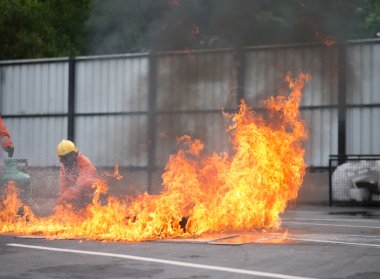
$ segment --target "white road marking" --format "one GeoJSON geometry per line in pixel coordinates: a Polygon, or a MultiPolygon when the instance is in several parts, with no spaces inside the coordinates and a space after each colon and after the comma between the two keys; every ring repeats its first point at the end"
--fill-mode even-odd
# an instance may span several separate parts
{"type": "Polygon", "coordinates": [[[310,211],[294,210],[287,210],[286,209],[285,214],[287,213],[291,213],[295,214],[298,213],[313,214],[321,214],[321,212],[324,213],[323,211],[310,211]]]}
{"type": "Polygon", "coordinates": [[[303,235],[297,234],[290,234],[287,236],[292,237],[300,237],[302,238],[306,236],[309,238],[326,239],[328,240],[332,238],[337,239],[345,239],[352,238],[356,239],[360,238],[365,240],[366,241],[380,241],[380,235],[370,235],[350,234],[342,234],[328,233],[322,234],[324,233],[308,233],[303,235]]]}
{"type": "Polygon", "coordinates": [[[344,222],[365,222],[380,223],[380,220],[371,220],[365,219],[367,220],[353,219],[341,219],[335,218],[337,219],[318,218],[298,218],[286,217],[281,219],[286,220],[297,220],[314,221],[319,221],[344,222]]]}
{"type": "Polygon", "coordinates": [[[303,225],[321,226],[327,226],[342,227],[359,228],[367,228],[376,229],[380,229],[380,227],[368,226],[356,225],[352,225],[334,224],[316,223],[297,222],[292,222],[286,221],[287,222],[282,222],[282,224],[286,224],[303,225]]]}
{"type": "Polygon", "coordinates": [[[380,248],[380,244],[374,244],[358,243],[350,242],[334,241],[326,240],[310,239],[306,238],[290,237],[286,237],[286,239],[293,240],[303,241],[308,242],[325,243],[336,244],[340,244],[352,246],[363,246],[376,248],[380,248]]]}
{"type": "Polygon", "coordinates": [[[218,266],[199,264],[168,260],[165,260],[153,258],[136,256],[121,254],[112,253],[98,252],[83,250],[79,250],[58,248],[41,246],[28,245],[13,243],[9,243],[8,246],[18,247],[51,251],[90,255],[99,256],[119,258],[140,261],[157,263],[171,265],[203,269],[233,273],[249,275],[265,277],[273,278],[286,279],[312,279],[314,278],[288,275],[276,273],[263,272],[250,270],[241,269],[218,266]]]}
{"type": "Polygon", "coordinates": [[[356,237],[371,238],[376,238],[380,240],[380,236],[378,235],[369,235],[353,234],[344,234],[341,236],[349,236],[356,237]]]}

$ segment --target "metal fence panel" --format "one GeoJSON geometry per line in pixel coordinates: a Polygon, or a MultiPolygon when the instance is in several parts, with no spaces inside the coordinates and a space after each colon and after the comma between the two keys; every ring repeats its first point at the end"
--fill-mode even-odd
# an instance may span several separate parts
{"type": "Polygon", "coordinates": [[[253,48],[248,50],[246,56],[246,79],[245,95],[250,102],[257,105],[259,100],[274,96],[288,94],[288,91],[281,82],[289,71],[295,76],[301,72],[307,73],[311,76],[311,80],[307,83],[303,91],[302,106],[309,106],[329,105],[337,103],[337,54],[335,48],[323,48],[320,46],[314,46],[306,47],[298,47],[281,49],[279,48],[258,49],[253,48]]]}
{"type": "Polygon", "coordinates": [[[28,159],[29,165],[41,167],[50,166],[58,166],[59,164],[58,158],[56,154],[56,147],[60,140],[66,137],[67,129],[67,117],[57,117],[51,118],[45,117],[43,118],[12,118],[6,119],[6,124],[11,134],[15,149],[14,158],[23,158],[28,159]]]}
{"type": "MultiPolygon", "coordinates": [[[[149,136],[149,107],[151,93],[149,56],[144,54],[133,56],[80,57],[75,59],[75,133],[77,144],[99,166],[112,166],[116,162],[126,166],[148,166],[149,136]]],[[[237,69],[238,57],[234,50],[214,50],[188,53],[159,53],[157,59],[157,71],[156,106],[152,116],[157,112],[156,131],[157,136],[167,134],[175,141],[175,137],[188,133],[205,141],[207,149],[218,152],[228,151],[228,138],[224,135],[225,127],[220,109],[236,109],[238,92],[237,83],[239,73],[237,69]]],[[[296,74],[301,71],[309,73],[312,79],[304,87],[301,110],[309,129],[309,140],[305,143],[307,147],[306,162],[314,166],[327,166],[328,155],[337,151],[338,115],[337,103],[338,89],[338,48],[312,45],[298,46],[255,47],[245,49],[244,91],[248,104],[257,107],[259,99],[281,94],[288,94],[287,85],[281,81],[289,70],[296,74]]],[[[1,110],[16,143],[16,156],[30,159],[31,165],[47,166],[56,164],[55,157],[49,153],[60,139],[67,136],[68,92],[68,59],[49,61],[0,63],[1,110]],[[42,117],[34,116],[43,113],[42,117]],[[39,147],[44,146],[45,152],[39,147]]],[[[347,153],[379,153],[380,132],[376,125],[380,116],[380,46],[379,41],[349,43],[347,47],[347,73],[346,77],[347,99],[347,153]]],[[[156,150],[156,164],[164,164],[169,153],[175,152],[176,148],[158,138],[156,150]]]]}
{"type": "Polygon", "coordinates": [[[178,55],[174,54],[162,55],[158,56],[157,91],[157,109],[158,111],[215,110],[236,106],[236,94],[233,90],[236,86],[234,67],[233,53],[229,52],[220,51],[218,52],[206,52],[178,55]]]}
{"type": "Polygon", "coordinates": [[[78,147],[85,155],[89,157],[94,164],[100,167],[118,165],[122,166],[147,167],[147,154],[148,140],[147,133],[148,127],[147,116],[143,115],[124,115],[120,116],[78,116],[76,120],[76,143],[78,147]]]}
{"type": "Polygon", "coordinates": [[[302,110],[302,116],[308,129],[308,139],[305,143],[306,150],[305,159],[306,163],[310,166],[324,166],[328,165],[328,159],[330,154],[336,154],[338,141],[337,142],[338,109],[329,109],[325,108],[323,109],[302,110]]]}
{"type": "Polygon", "coordinates": [[[245,76],[245,86],[244,91],[247,102],[251,105],[258,106],[259,100],[264,99],[276,92],[277,92],[277,88],[276,84],[280,78],[278,71],[275,70],[275,63],[273,58],[276,53],[273,53],[267,50],[257,50],[255,51],[250,51],[246,53],[245,76]],[[273,73],[269,79],[267,76],[268,72],[273,73]],[[273,81],[276,80],[276,83],[273,81]]]}
{"type": "Polygon", "coordinates": [[[1,82],[2,104],[1,108],[3,114],[12,114],[16,115],[33,114],[63,113],[67,111],[68,66],[65,62],[53,62],[51,63],[20,64],[0,66],[1,76],[1,82]]]}
{"type": "Polygon", "coordinates": [[[379,76],[380,70],[380,44],[375,44],[373,45],[372,46],[372,51],[373,55],[372,57],[371,64],[373,68],[372,73],[372,99],[373,103],[380,103],[380,74],[379,76]]]}
{"type": "Polygon", "coordinates": [[[375,50],[380,51],[379,46],[362,44],[349,45],[347,52],[347,65],[348,63],[347,72],[347,104],[369,104],[376,100],[374,99],[380,100],[374,96],[380,94],[375,94],[374,88],[375,84],[379,85],[379,77],[378,72],[375,72],[375,66],[378,70],[378,66],[376,64],[380,63],[379,54],[374,52],[375,50]]]}
{"type": "Polygon", "coordinates": [[[379,106],[375,105],[380,103],[380,96],[379,92],[380,86],[379,68],[380,58],[380,45],[376,44],[354,44],[349,46],[347,53],[348,68],[347,71],[347,104],[352,105],[347,110],[347,154],[378,154],[380,150],[378,146],[379,138],[380,140],[378,129],[379,106]]]}
{"type": "Polygon", "coordinates": [[[379,125],[380,109],[379,107],[375,108],[349,108],[347,112],[347,152],[350,154],[380,154],[380,145],[379,147],[380,132],[378,128],[379,125]]]}
{"type": "Polygon", "coordinates": [[[362,97],[363,93],[362,88],[362,65],[360,60],[361,58],[362,45],[354,45],[347,49],[348,56],[347,61],[347,80],[350,84],[347,87],[347,104],[363,104],[362,97]]]}
{"type": "Polygon", "coordinates": [[[53,62],[35,63],[18,63],[7,65],[0,65],[1,76],[0,83],[0,110],[3,115],[12,115],[18,117],[4,119],[12,137],[15,147],[15,157],[28,159],[31,166],[52,166],[58,164],[55,150],[57,144],[62,138],[66,137],[67,127],[67,118],[62,116],[56,116],[52,117],[48,114],[63,114],[67,112],[68,66],[67,61],[51,61],[53,62]],[[36,115],[41,115],[41,117],[36,117],[36,115]]]}
{"type": "Polygon", "coordinates": [[[76,113],[98,113],[121,112],[148,111],[148,61],[147,57],[140,57],[136,58],[132,57],[130,58],[124,58],[85,60],[80,60],[76,62],[76,113]]]}

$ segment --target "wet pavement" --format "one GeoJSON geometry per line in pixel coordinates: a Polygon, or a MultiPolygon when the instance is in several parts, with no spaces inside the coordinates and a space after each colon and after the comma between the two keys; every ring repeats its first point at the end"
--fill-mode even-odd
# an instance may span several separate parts
{"type": "Polygon", "coordinates": [[[196,239],[183,239],[165,240],[135,243],[103,242],[80,240],[48,240],[40,237],[28,238],[10,235],[0,235],[0,278],[39,278],[78,278],[159,278],[178,279],[211,278],[292,278],[369,279],[380,278],[380,207],[364,208],[316,206],[303,206],[289,209],[282,215],[283,231],[263,234],[253,233],[209,234],[196,239]]]}

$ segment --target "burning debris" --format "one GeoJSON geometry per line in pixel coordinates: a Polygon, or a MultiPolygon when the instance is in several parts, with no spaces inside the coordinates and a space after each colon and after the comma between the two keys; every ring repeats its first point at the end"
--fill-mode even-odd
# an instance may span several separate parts
{"type": "Polygon", "coordinates": [[[110,177],[114,178],[119,181],[123,179],[123,176],[121,175],[120,174],[118,166],[118,165],[117,163],[114,167],[114,172],[112,173],[106,171],[102,174],[105,175],[103,176],[110,177]]]}
{"type": "Polygon", "coordinates": [[[192,27],[192,34],[195,36],[200,34],[200,30],[198,26],[199,25],[193,24],[192,27]]]}
{"type": "MultiPolygon", "coordinates": [[[[289,201],[296,199],[298,191],[302,183],[305,170],[303,140],[307,138],[305,124],[300,120],[299,108],[302,87],[309,76],[301,74],[294,79],[289,74],[286,79],[291,91],[289,97],[272,97],[264,102],[270,113],[280,116],[274,128],[264,118],[257,115],[242,100],[238,114],[224,114],[231,124],[228,129],[234,153],[231,157],[227,153],[206,155],[202,153],[204,145],[200,140],[184,136],[179,139],[183,148],[170,157],[163,174],[163,189],[160,195],[141,194],[136,197],[117,197],[109,196],[106,204],[100,202],[100,196],[107,193],[107,185],[103,181],[93,184],[95,190],[92,202],[84,209],[76,210],[66,205],[57,206],[53,215],[46,217],[38,217],[26,206],[22,217],[18,216],[16,208],[22,205],[17,198],[17,191],[11,183],[3,194],[0,204],[0,232],[36,235],[42,235],[53,238],[71,238],[75,237],[111,241],[137,241],[166,238],[198,236],[206,232],[230,232],[245,231],[256,232],[280,229],[279,214],[284,211],[289,201]]],[[[118,176],[117,168],[114,175],[118,176]]]]}
{"type": "Polygon", "coordinates": [[[321,32],[316,32],[315,35],[316,39],[318,39],[321,43],[327,47],[331,47],[335,45],[336,44],[336,40],[331,36],[325,36],[320,33],[321,32]]]}

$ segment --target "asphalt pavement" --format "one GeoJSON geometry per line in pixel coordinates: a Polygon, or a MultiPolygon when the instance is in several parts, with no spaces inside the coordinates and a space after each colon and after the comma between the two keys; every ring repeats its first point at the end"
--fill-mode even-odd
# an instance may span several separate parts
{"type": "Polygon", "coordinates": [[[302,206],[288,209],[282,217],[282,221],[285,232],[260,234],[249,232],[225,234],[211,234],[195,239],[181,239],[154,241],[136,243],[102,242],[78,239],[70,240],[49,240],[37,237],[33,238],[11,235],[0,235],[0,277],[9,279],[18,278],[36,279],[53,278],[95,279],[100,278],[156,278],[179,279],[210,278],[274,278],[301,279],[310,278],[347,279],[380,279],[380,208],[311,206],[302,206]]]}

